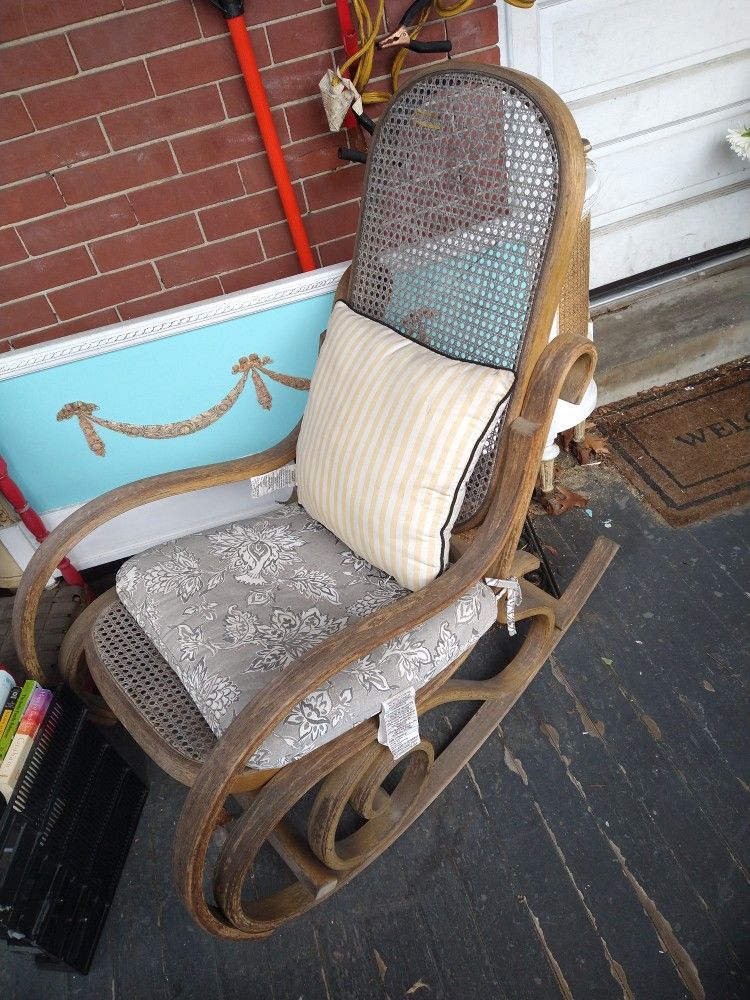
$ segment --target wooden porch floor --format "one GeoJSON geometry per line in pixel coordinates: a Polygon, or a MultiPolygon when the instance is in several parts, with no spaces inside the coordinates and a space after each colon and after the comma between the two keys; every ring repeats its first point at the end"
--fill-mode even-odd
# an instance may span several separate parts
{"type": "MultiPolygon", "coordinates": [[[[22,1000],[65,998],[342,1000],[463,998],[676,1000],[684,997],[735,998],[750,997],[750,811],[750,751],[748,644],[750,510],[732,513],[687,529],[669,529],[654,517],[611,472],[589,469],[585,486],[593,516],[575,510],[561,519],[539,518],[536,524],[564,582],[599,532],[618,540],[623,548],[585,610],[523,699],[444,794],[388,853],[330,901],[262,943],[218,943],[194,928],[184,913],[171,884],[171,839],[185,790],[152,767],[150,797],[89,977],[36,969],[28,957],[1,954],[0,995],[22,1000]]],[[[504,636],[492,632],[474,654],[473,670],[490,669],[504,636]]],[[[446,737],[459,719],[448,710],[439,722],[446,737]]]]}

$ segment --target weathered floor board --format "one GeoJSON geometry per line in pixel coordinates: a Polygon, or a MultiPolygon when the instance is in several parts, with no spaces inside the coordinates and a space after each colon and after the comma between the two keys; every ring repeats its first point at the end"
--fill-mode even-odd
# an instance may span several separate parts
{"type": "MultiPolygon", "coordinates": [[[[622,734],[625,743],[628,731],[642,728],[625,724],[619,732],[616,721],[601,739],[584,728],[567,691],[552,680],[535,691],[524,708],[534,717],[553,750],[560,756],[570,780],[591,812],[603,839],[614,844],[626,859],[628,870],[653,900],[667,900],[666,918],[673,917],[680,925],[679,939],[709,947],[729,974],[720,985],[728,997],[737,980],[736,951],[723,937],[710,912],[704,912],[701,895],[692,878],[701,840],[708,847],[707,830],[676,778],[655,754],[643,753],[633,740],[623,765],[611,757],[608,743],[622,734]],[[635,773],[649,773],[651,780],[647,788],[632,786],[627,769],[635,773]]],[[[715,871],[733,864],[724,851],[713,851],[702,860],[715,871]]],[[[743,934],[741,921],[734,933],[743,934]]],[[[561,663],[557,671],[560,677],[564,668],[561,663]]]]}
{"type": "MultiPolygon", "coordinates": [[[[609,532],[624,543],[618,558],[618,587],[601,587],[581,616],[578,630],[567,635],[565,643],[575,642],[596,669],[601,663],[612,672],[623,695],[629,699],[652,735],[662,746],[711,819],[717,832],[748,869],[750,861],[748,794],[750,788],[747,713],[747,696],[739,693],[744,686],[733,681],[748,674],[748,640],[732,642],[705,617],[699,567],[673,566],[674,580],[680,573],[692,588],[692,599],[674,602],[670,595],[670,579],[662,565],[670,552],[661,547],[656,551],[642,545],[645,527],[653,539],[661,531],[660,541],[674,537],[673,551],[685,552],[680,532],[657,525],[629,493],[618,499],[625,505],[609,532]],[[734,675],[732,684],[705,683],[709,669],[718,670],[724,663],[734,675]],[[737,795],[727,792],[733,785],[741,792],[737,795]]],[[[549,540],[574,564],[574,556],[558,524],[550,524],[549,540]]],[[[590,542],[597,532],[597,524],[579,518],[580,534],[590,542]]],[[[748,610],[742,609],[733,625],[747,633],[748,610]]],[[[718,552],[724,546],[719,528],[726,517],[716,521],[714,545],[718,552]]]]}
{"type": "Polygon", "coordinates": [[[590,919],[569,871],[562,864],[557,846],[549,836],[537,807],[521,762],[508,753],[498,737],[491,738],[498,754],[475,758],[472,768],[476,784],[459,783],[452,801],[454,822],[466,821],[462,853],[464,876],[473,886],[475,905],[482,915],[481,931],[491,943],[497,973],[509,996],[555,996],[563,982],[575,997],[590,983],[600,983],[600,997],[620,997],[615,983],[609,980],[606,951],[596,927],[590,919]],[[490,862],[495,854],[505,856],[505,867],[495,869],[496,884],[488,886],[485,855],[490,862]],[[517,932],[510,938],[507,925],[518,924],[517,932]],[[477,801],[471,809],[471,795],[477,801]]]}
{"type": "MultiPolygon", "coordinates": [[[[665,527],[611,472],[591,469],[586,486],[593,517],[578,509],[560,520],[538,518],[537,527],[563,580],[568,579],[598,532],[620,541],[621,551],[585,610],[522,700],[439,800],[388,853],[325,905],[285,928],[268,941],[250,944],[215,942],[190,925],[171,885],[171,842],[184,790],[152,766],[150,796],[91,973],[86,977],[36,969],[28,956],[4,953],[0,962],[0,995],[17,1000],[173,1000],[465,1000],[661,1000],[750,998],[750,673],[748,669],[750,592],[750,510],[738,511],[682,530],[665,527]]],[[[497,630],[484,639],[467,667],[476,677],[490,672],[508,638],[497,630]]],[[[459,724],[464,708],[450,705],[433,716],[430,727],[445,741],[459,724]]],[[[259,862],[254,878],[259,889],[269,874],[259,862]]]]}

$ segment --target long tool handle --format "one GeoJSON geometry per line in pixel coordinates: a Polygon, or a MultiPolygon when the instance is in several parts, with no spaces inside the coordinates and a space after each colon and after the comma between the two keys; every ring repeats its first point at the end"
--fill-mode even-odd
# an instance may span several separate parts
{"type": "Polygon", "coordinates": [[[301,216],[296,196],[290,178],[255,57],[243,15],[239,15],[226,20],[258,125],[301,267],[303,271],[314,270],[316,266],[301,216]]]}

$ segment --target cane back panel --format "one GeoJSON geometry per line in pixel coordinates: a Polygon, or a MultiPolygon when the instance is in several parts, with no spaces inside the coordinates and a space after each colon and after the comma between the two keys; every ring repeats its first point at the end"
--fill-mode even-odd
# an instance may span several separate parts
{"type": "MultiPolygon", "coordinates": [[[[496,68],[461,66],[453,63],[416,79],[399,92],[381,117],[368,158],[368,170],[348,298],[353,308],[453,358],[516,370],[555,213],[558,193],[558,152],[549,122],[528,94],[496,68]]],[[[499,422],[487,437],[479,462],[470,480],[458,523],[465,523],[483,507],[491,479],[500,429],[499,422]]]]}

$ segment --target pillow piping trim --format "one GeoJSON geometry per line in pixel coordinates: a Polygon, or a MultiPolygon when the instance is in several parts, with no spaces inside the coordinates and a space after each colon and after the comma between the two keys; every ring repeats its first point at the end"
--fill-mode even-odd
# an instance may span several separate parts
{"type": "Polygon", "coordinates": [[[391,331],[403,339],[419,347],[450,360],[463,364],[469,364],[488,369],[507,372],[515,376],[515,369],[480,361],[472,361],[456,357],[429,345],[410,337],[402,331],[381,320],[376,320],[371,316],[355,307],[346,298],[335,301],[333,309],[340,302],[347,306],[352,312],[391,331]]]}
{"type": "MultiPolygon", "coordinates": [[[[460,490],[466,479],[473,462],[477,450],[484,440],[492,424],[497,418],[500,409],[508,399],[515,384],[515,379],[505,394],[498,402],[484,428],[479,435],[468,459],[463,472],[456,487],[446,520],[440,531],[441,544],[440,557],[440,563],[441,567],[438,576],[447,570],[448,566],[446,562],[446,531],[454,516],[454,512],[460,490]]],[[[504,371],[508,369],[499,369],[504,371]]]]}

